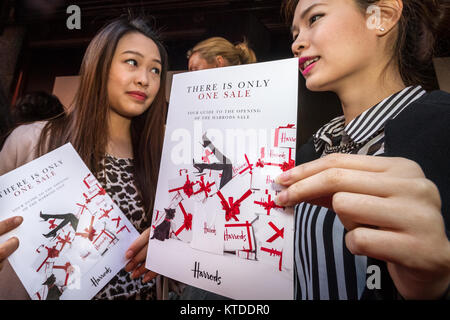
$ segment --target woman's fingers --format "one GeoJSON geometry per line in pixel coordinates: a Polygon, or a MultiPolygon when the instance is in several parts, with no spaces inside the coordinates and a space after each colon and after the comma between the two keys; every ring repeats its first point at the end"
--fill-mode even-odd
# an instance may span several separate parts
{"type": "Polygon", "coordinates": [[[358,227],[348,232],[345,237],[345,243],[350,252],[355,255],[362,255],[371,257],[380,260],[393,263],[406,263],[412,259],[409,246],[411,245],[407,235],[396,232],[363,227],[358,227]]]}
{"type": "Polygon", "coordinates": [[[145,262],[147,254],[148,245],[146,244],[129,262],[126,266],[125,269],[125,271],[130,272],[136,268],[136,267],[142,263],[146,264],[145,263],[145,262]]]}
{"type": "Polygon", "coordinates": [[[334,154],[296,167],[276,179],[277,183],[287,187],[276,199],[277,205],[288,206],[303,202],[313,203],[333,209],[347,230],[345,241],[347,248],[355,255],[363,255],[387,262],[391,277],[402,295],[414,297],[425,295],[415,289],[423,290],[424,284],[423,279],[429,279],[437,283],[448,277],[449,255],[443,252],[450,252],[450,248],[441,211],[441,201],[439,191],[434,183],[427,179],[419,165],[413,161],[401,158],[395,158],[334,154]]]}
{"type": "Polygon", "coordinates": [[[137,253],[139,253],[144,246],[147,246],[149,239],[150,232],[150,228],[148,228],[131,244],[126,253],[126,259],[130,259],[134,257],[137,253]]]}
{"type": "Polygon", "coordinates": [[[142,281],[145,283],[151,280],[157,276],[158,274],[154,272],[149,270],[145,267],[145,263],[143,263],[136,269],[132,272],[131,277],[133,279],[137,279],[144,275],[145,273],[145,275],[142,281]]]}
{"type": "Polygon", "coordinates": [[[145,268],[145,263],[147,255],[148,244],[150,231],[150,228],[148,228],[137,238],[129,248],[126,254],[126,259],[131,259],[125,267],[125,271],[132,272],[131,277],[133,279],[141,278],[140,277],[145,274],[143,281],[145,283],[151,280],[158,274],[145,268]]]}
{"type": "Polygon", "coordinates": [[[145,263],[142,264],[132,272],[131,277],[132,279],[136,279],[140,277],[147,271],[148,271],[145,267],[145,263]]]}
{"type": "Polygon", "coordinates": [[[2,235],[14,229],[20,225],[23,221],[23,218],[19,216],[15,216],[17,217],[13,217],[0,221],[0,235],[2,235]]]}
{"type": "MultiPolygon", "coordinates": [[[[2,270],[5,260],[19,247],[19,242],[18,238],[14,237],[5,242],[0,244],[0,271],[2,270]]],[[[0,221],[0,235],[5,234],[19,226],[23,221],[23,217],[17,216],[0,221]]]]}
{"type": "Polygon", "coordinates": [[[10,239],[5,242],[0,244],[0,271],[2,270],[4,262],[18,247],[19,245],[19,240],[15,237],[10,239]]]}
{"type": "Polygon", "coordinates": [[[409,180],[398,178],[394,178],[388,175],[383,175],[378,173],[336,168],[331,168],[320,172],[312,176],[302,179],[291,185],[277,196],[276,203],[281,206],[291,206],[303,202],[321,198],[330,197],[337,192],[347,192],[365,194],[383,197],[387,197],[400,192],[406,192],[409,180]]]}
{"type": "Polygon", "coordinates": [[[276,178],[275,182],[284,186],[288,186],[298,181],[332,168],[350,169],[354,170],[380,173],[395,170],[396,172],[396,176],[406,178],[423,176],[423,173],[420,167],[414,162],[410,160],[402,158],[398,158],[378,157],[362,155],[342,154],[332,154],[313,161],[300,165],[282,174],[276,178]]]}
{"type": "Polygon", "coordinates": [[[147,228],[132,244],[129,248],[126,254],[126,259],[130,259],[125,268],[125,271],[130,272],[136,269],[139,265],[145,261],[147,253],[148,242],[149,240],[150,228],[147,228]]]}
{"type": "Polygon", "coordinates": [[[403,229],[407,226],[411,225],[415,216],[411,213],[418,209],[417,206],[411,206],[409,202],[396,198],[384,198],[370,195],[342,192],[338,192],[333,195],[332,200],[332,206],[333,210],[338,216],[346,229],[351,230],[359,226],[363,225],[383,228],[387,228],[391,230],[399,230],[403,229]]]}
{"type": "Polygon", "coordinates": [[[155,278],[155,277],[159,275],[158,274],[154,272],[149,270],[145,275],[143,279],[143,283],[146,283],[150,281],[155,278]]]}

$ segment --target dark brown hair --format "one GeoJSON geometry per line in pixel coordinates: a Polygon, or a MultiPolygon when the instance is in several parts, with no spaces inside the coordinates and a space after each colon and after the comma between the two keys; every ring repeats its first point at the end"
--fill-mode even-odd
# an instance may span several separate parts
{"type": "Polygon", "coordinates": [[[17,125],[29,123],[36,121],[49,120],[47,119],[55,118],[65,113],[65,111],[63,106],[59,99],[55,95],[42,91],[37,91],[35,92],[31,92],[24,95],[19,98],[12,110],[13,119],[15,124],[17,125]]]}
{"type": "Polygon", "coordinates": [[[110,23],[97,33],[88,46],[81,65],[79,87],[72,104],[68,110],[66,116],[49,121],[42,132],[39,145],[39,155],[50,151],[66,143],[70,142],[93,173],[97,174],[101,169],[101,162],[106,152],[108,125],[106,120],[109,110],[107,90],[107,85],[112,59],[119,40],[126,34],[133,32],[138,32],[153,40],[159,49],[162,64],[160,88],[151,106],[142,114],[132,119],[131,126],[131,135],[134,158],[134,177],[142,198],[146,214],[150,219],[153,206],[158,176],[163,140],[166,109],[165,92],[165,80],[167,69],[167,52],[144,18],[120,18],[110,23]]]}
{"type": "MultiPolygon", "coordinates": [[[[434,56],[439,55],[437,42],[438,38],[442,44],[448,41],[448,35],[450,16],[449,12],[450,5],[441,0],[403,0],[403,12],[398,24],[398,33],[394,48],[394,54],[391,60],[397,64],[401,76],[406,86],[420,84],[426,89],[436,89],[437,85],[432,62],[434,56]],[[440,38],[445,36],[445,40],[440,38]]],[[[285,17],[287,21],[291,21],[293,17],[294,12],[299,0],[285,0],[282,8],[285,17]]],[[[376,4],[379,0],[352,0],[359,6],[364,13],[371,4],[376,4]]]]}

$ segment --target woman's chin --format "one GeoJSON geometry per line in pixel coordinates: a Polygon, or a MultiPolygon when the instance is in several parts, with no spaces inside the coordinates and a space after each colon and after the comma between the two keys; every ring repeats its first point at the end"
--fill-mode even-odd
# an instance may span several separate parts
{"type": "Polygon", "coordinates": [[[136,117],[139,117],[149,109],[149,107],[140,106],[142,107],[131,108],[129,107],[125,109],[118,110],[114,110],[116,114],[117,114],[122,117],[130,120],[136,117]]]}
{"type": "Polygon", "coordinates": [[[311,91],[331,91],[330,86],[323,82],[324,81],[319,81],[313,77],[311,77],[306,79],[306,88],[311,91]]]}

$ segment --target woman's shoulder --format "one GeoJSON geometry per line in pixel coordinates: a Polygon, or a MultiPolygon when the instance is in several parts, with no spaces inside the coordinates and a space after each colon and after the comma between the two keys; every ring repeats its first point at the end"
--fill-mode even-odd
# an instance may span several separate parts
{"type": "MultiPolygon", "coordinates": [[[[450,139],[450,94],[442,91],[432,91],[425,94],[409,105],[396,117],[386,123],[385,130],[385,147],[386,155],[391,156],[398,156],[408,158],[424,165],[422,167],[427,167],[437,166],[437,162],[445,159],[446,162],[450,155],[450,149],[447,144],[450,139]]],[[[448,168],[447,163],[444,167],[448,168]]]]}
{"type": "Polygon", "coordinates": [[[439,90],[428,92],[421,97],[412,103],[410,107],[406,108],[406,114],[411,113],[432,113],[434,114],[440,112],[444,114],[450,115],[450,93],[439,90]]]}
{"type": "Polygon", "coordinates": [[[0,152],[0,175],[1,175],[29,162],[37,157],[37,148],[42,131],[47,122],[45,121],[40,121],[22,125],[13,130],[6,140],[2,149],[0,152]]]}
{"type": "Polygon", "coordinates": [[[47,121],[38,121],[32,123],[21,125],[14,129],[6,141],[5,146],[9,139],[11,143],[28,146],[37,144],[40,138],[43,129],[47,123],[47,121]]]}
{"type": "Polygon", "coordinates": [[[407,107],[396,117],[392,120],[390,125],[395,127],[402,126],[409,127],[413,129],[423,128],[433,126],[437,129],[448,128],[448,124],[450,120],[450,93],[438,90],[426,93],[407,107]]]}
{"type": "Polygon", "coordinates": [[[44,127],[48,122],[49,121],[37,121],[27,124],[21,125],[14,129],[12,133],[11,132],[11,136],[16,136],[24,134],[30,135],[30,138],[35,137],[40,135],[44,127]]]}
{"type": "Polygon", "coordinates": [[[432,104],[438,106],[449,106],[450,104],[450,93],[440,90],[437,90],[426,93],[419,99],[415,102],[417,103],[422,104],[432,104]]]}

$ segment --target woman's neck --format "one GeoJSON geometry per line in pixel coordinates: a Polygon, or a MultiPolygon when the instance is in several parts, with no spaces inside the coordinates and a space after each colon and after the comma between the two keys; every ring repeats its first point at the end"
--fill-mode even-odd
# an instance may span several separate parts
{"type": "Polygon", "coordinates": [[[133,152],[130,127],[131,125],[131,119],[123,117],[112,110],[110,110],[108,118],[108,140],[106,150],[107,153],[115,157],[120,158],[133,158],[133,152]]]}
{"type": "Polygon", "coordinates": [[[387,71],[383,76],[373,76],[369,75],[340,87],[336,92],[341,102],[346,124],[350,122],[365,111],[374,106],[387,97],[402,90],[406,87],[398,72],[387,71]]]}

